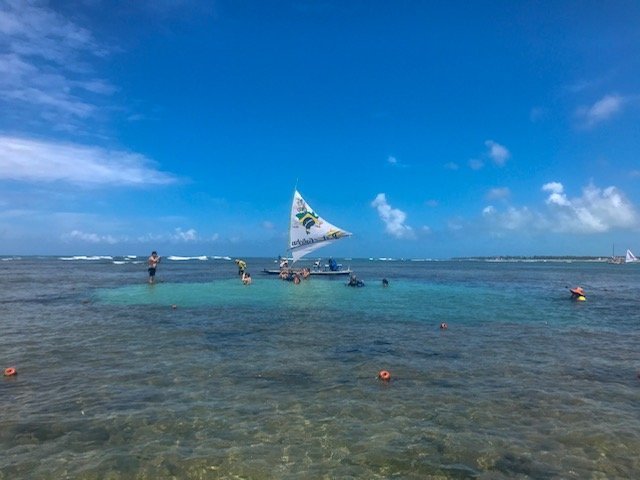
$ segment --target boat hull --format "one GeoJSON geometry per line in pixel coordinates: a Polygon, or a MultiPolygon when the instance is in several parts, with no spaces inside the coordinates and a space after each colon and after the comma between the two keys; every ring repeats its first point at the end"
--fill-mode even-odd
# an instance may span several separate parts
{"type": "MultiPolygon", "coordinates": [[[[317,271],[311,270],[310,273],[311,276],[337,276],[350,275],[353,271],[349,269],[344,270],[329,271],[317,271]]],[[[264,269],[262,273],[273,275],[280,275],[281,271],[278,269],[264,269]]]]}

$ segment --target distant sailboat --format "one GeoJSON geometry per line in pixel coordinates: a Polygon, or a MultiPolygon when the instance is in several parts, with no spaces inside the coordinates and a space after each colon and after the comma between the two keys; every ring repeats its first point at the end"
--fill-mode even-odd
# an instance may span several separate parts
{"type": "Polygon", "coordinates": [[[635,263],[640,261],[628,248],[626,252],[625,263],[635,263]]]}
{"type": "Polygon", "coordinates": [[[620,265],[620,264],[624,263],[624,258],[622,257],[617,257],[615,254],[615,243],[612,248],[612,255],[608,262],[608,263],[620,265]]]}
{"type": "MultiPolygon", "coordinates": [[[[329,245],[340,239],[351,236],[351,233],[336,226],[321,218],[303,198],[297,190],[295,190],[290,214],[289,237],[288,251],[290,252],[293,263],[310,253],[318,249],[329,245]]],[[[346,275],[352,272],[348,269],[343,269],[330,262],[329,268],[311,270],[311,275],[346,275]]],[[[279,274],[280,270],[265,270],[264,273],[279,274]]]]}

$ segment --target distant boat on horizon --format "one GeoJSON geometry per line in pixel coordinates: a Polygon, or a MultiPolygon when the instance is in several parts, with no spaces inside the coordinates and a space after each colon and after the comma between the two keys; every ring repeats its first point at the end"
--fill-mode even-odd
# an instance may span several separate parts
{"type": "Polygon", "coordinates": [[[624,263],[625,259],[625,258],[620,256],[616,257],[615,252],[615,244],[613,244],[612,247],[612,255],[610,259],[609,259],[607,263],[619,265],[624,263]]]}
{"type": "Polygon", "coordinates": [[[625,263],[636,263],[640,262],[640,260],[628,249],[627,248],[625,259],[625,263]]]}

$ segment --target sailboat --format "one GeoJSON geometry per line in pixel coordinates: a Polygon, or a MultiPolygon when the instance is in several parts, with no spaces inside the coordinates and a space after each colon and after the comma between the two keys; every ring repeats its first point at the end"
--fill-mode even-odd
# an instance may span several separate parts
{"type": "Polygon", "coordinates": [[[625,263],[635,263],[640,262],[640,261],[628,248],[626,252],[625,263]]]}
{"type": "Polygon", "coordinates": [[[612,255],[608,261],[607,263],[612,264],[620,265],[620,264],[624,263],[624,258],[619,256],[615,256],[615,243],[612,248],[612,255]]]}
{"type": "MultiPolygon", "coordinates": [[[[351,233],[332,224],[320,217],[304,199],[296,189],[294,193],[289,222],[289,241],[288,250],[294,263],[306,255],[318,249],[329,245],[338,240],[351,236],[351,233]]],[[[344,269],[333,261],[323,267],[318,260],[314,268],[309,270],[311,275],[347,275],[351,273],[350,269],[344,269]]],[[[273,270],[265,269],[263,273],[280,274],[281,270],[273,270]]]]}

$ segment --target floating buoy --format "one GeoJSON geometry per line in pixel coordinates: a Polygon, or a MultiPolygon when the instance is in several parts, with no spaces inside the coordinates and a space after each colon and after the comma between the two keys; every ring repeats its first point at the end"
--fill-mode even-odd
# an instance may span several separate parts
{"type": "Polygon", "coordinates": [[[391,377],[391,375],[388,371],[384,370],[381,370],[378,375],[378,378],[383,381],[387,382],[390,381],[391,377]]]}
{"type": "Polygon", "coordinates": [[[17,375],[17,372],[15,368],[14,367],[4,368],[4,376],[12,376],[17,375]]]}
{"type": "Polygon", "coordinates": [[[440,325],[440,329],[446,330],[447,328],[448,330],[448,326],[447,323],[443,322],[440,325]]]}
{"type": "Polygon", "coordinates": [[[173,310],[177,309],[177,305],[175,304],[173,304],[172,307],[172,309],[175,309],[173,310]]]}

